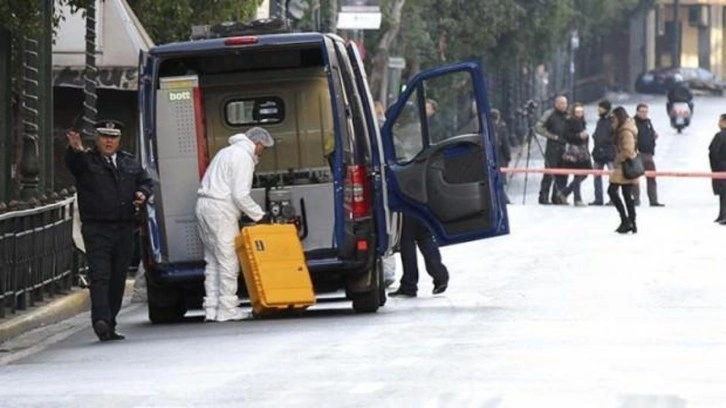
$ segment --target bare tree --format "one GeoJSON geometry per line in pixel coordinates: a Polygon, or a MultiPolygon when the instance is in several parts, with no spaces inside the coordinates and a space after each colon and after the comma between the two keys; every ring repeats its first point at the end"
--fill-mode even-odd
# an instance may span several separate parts
{"type": "Polygon", "coordinates": [[[402,10],[407,0],[391,0],[387,13],[390,17],[390,26],[381,38],[376,48],[376,53],[373,61],[371,75],[371,88],[375,94],[376,99],[382,103],[386,108],[387,100],[388,77],[387,72],[388,62],[390,54],[390,49],[394,42],[397,38],[401,28],[401,24],[402,10]]]}

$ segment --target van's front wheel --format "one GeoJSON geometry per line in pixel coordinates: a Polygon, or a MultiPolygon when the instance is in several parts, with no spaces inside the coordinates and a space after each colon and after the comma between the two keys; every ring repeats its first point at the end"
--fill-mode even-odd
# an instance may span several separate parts
{"type": "Polygon", "coordinates": [[[377,260],[375,269],[370,272],[373,275],[370,290],[363,293],[352,295],[353,304],[353,308],[356,313],[375,313],[379,307],[384,305],[386,300],[385,288],[383,281],[383,272],[380,259],[377,260]]]}

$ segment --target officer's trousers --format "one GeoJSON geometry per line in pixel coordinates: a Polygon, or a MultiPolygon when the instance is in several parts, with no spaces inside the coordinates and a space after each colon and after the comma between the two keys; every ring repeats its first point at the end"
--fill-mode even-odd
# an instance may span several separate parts
{"type": "Polygon", "coordinates": [[[433,279],[434,285],[438,285],[448,283],[449,275],[447,268],[443,265],[439,248],[432,234],[424,223],[414,217],[404,215],[400,243],[400,248],[402,263],[403,274],[401,279],[400,290],[410,294],[416,294],[419,275],[416,250],[417,244],[423,256],[427,272],[433,279]]]}
{"type": "Polygon", "coordinates": [[[91,305],[91,321],[106,320],[112,327],[116,327],[116,317],[121,307],[127,273],[132,260],[133,252],[133,239],[134,225],[130,223],[119,224],[105,223],[83,223],[82,228],[82,234],[86,250],[86,256],[89,268],[88,275],[90,285],[91,305]]]}

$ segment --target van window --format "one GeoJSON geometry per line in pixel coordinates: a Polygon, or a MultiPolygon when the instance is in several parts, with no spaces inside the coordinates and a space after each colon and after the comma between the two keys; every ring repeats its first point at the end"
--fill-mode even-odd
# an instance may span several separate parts
{"type": "Polygon", "coordinates": [[[411,161],[424,149],[460,135],[476,133],[480,133],[483,128],[478,112],[481,111],[476,102],[471,74],[462,71],[443,76],[434,77],[426,80],[410,94],[400,114],[397,118],[392,128],[396,158],[401,163],[411,161]]]}
{"type": "Polygon", "coordinates": [[[426,112],[429,140],[432,145],[462,134],[479,133],[482,127],[477,112],[480,110],[476,103],[472,79],[470,73],[463,71],[448,75],[431,78],[425,82],[426,96],[426,112]]]}
{"type": "MultiPolygon", "coordinates": [[[[343,120],[341,124],[343,127],[344,133],[341,137],[343,157],[345,163],[351,163],[353,162],[352,158],[354,154],[354,128],[352,118],[344,111],[339,112],[343,120]]],[[[345,81],[341,72],[337,66],[333,66],[332,70],[334,79],[334,85],[342,97],[346,112],[349,108],[350,104],[349,96],[345,90],[343,85],[345,81]]]]}
{"type": "Polygon", "coordinates": [[[368,162],[370,154],[369,140],[361,96],[354,80],[354,74],[351,63],[343,44],[336,42],[336,52],[342,71],[343,82],[345,91],[348,97],[349,106],[356,138],[354,142],[360,156],[358,158],[368,162]]]}
{"type": "Polygon", "coordinates": [[[225,108],[225,120],[228,125],[233,126],[247,126],[263,124],[276,124],[284,121],[285,112],[284,101],[278,97],[262,97],[260,98],[234,99],[227,102],[225,108]]]}
{"type": "Polygon", "coordinates": [[[418,101],[418,88],[409,97],[402,111],[394,123],[392,130],[396,160],[400,162],[409,162],[423,150],[423,129],[420,111],[418,101]]]}

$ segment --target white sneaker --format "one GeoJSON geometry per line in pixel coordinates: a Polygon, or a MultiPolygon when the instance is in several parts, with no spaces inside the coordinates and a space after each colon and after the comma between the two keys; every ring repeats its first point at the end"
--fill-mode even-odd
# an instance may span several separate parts
{"type": "Polygon", "coordinates": [[[241,309],[237,308],[231,309],[223,308],[219,308],[221,309],[217,310],[216,321],[220,322],[231,321],[237,321],[242,320],[246,317],[244,313],[241,309]]]}

